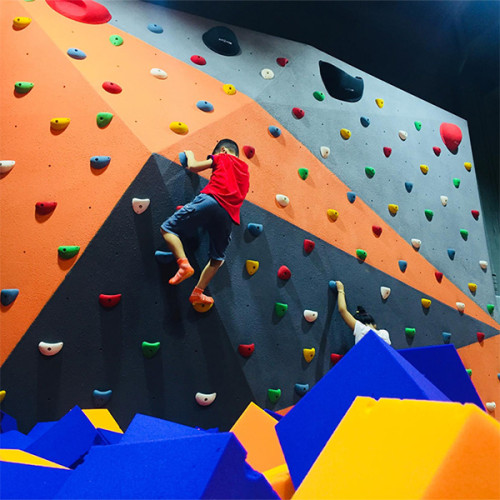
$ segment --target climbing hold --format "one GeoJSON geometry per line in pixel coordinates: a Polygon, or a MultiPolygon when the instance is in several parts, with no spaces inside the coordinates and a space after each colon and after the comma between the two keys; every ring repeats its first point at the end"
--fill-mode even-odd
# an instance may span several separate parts
{"type": "Polygon", "coordinates": [[[441,195],[440,198],[441,202],[443,206],[447,206],[448,201],[448,197],[444,195],[441,195]]]}
{"type": "Polygon", "coordinates": [[[456,306],[459,312],[463,312],[465,308],[465,304],[461,302],[456,302],[456,306]]]}
{"type": "Polygon", "coordinates": [[[150,199],[145,199],[133,198],[132,201],[132,206],[135,213],[139,215],[143,213],[149,207],[150,203],[150,199]]]}
{"type": "Polygon", "coordinates": [[[399,210],[399,206],[396,204],[389,204],[388,207],[389,212],[393,215],[395,215],[398,211],[399,210]]]}
{"type": "Polygon", "coordinates": [[[306,362],[310,363],[314,357],[315,355],[315,349],[314,347],[312,348],[304,348],[303,351],[303,355],[306,362]]]}
{"type": "Polygon", "coordinates": [[[489,314],[492,315],[494,311],[495,307],[495,305],[493,304],[487,304],[487,306],[486,307],[489,314]]]}
{"type": "Polygon", "coordinates": [[[0,393],[0,403],[2,403],[5,398],[6,394],[6,391],[5,390],[1,390],[0,393]]]}
{"type": "Polygon", "coordinates": [[[45,201],[41,202],[36,202],[35,207],[36,212],[40,215],[47,215],[55,210],[56,206],[57,206],[57,202],[53,201],[45,201]]]}
{"type": "Polygon", "coordinates": [[[70,19],[80,22],[90,24],[103,24],[108,22],[112,17],[106,7],[96,1],[90,0],[80,0],[76,1],[72,0],[46,0],[47,4],[58,13],[70,19]]]}
{"type": "Polygon", "coordinates": [[[109,93],[114,94],[118,94],[122,92],[122,90],[121,86],[113,82],[108,81],[104,81],[102,85],[102,88],[109,93]]]}
{"type": "Polygon", "coordinates": [[[431,304],[431,300],[426,298],[422,298],[421,301],[422,305],[425,309],[429,309],[431,304]]]}
{"type": "Polygon", "coordinates": [[[309,322],[315,322],[318,317],[318,312],[316,311],[309,310],[305,309],[303,313],[305,320],[309,322]]]}
{"type": "Polygon", "coordinates": [[[403,260],[399,260],[398,263],[400,270],[404,273],[406,271],[407,267],[407,262],[403,260]]]}
{"type": "Polygon", "coordinates": [[[370,124],[370,119],[366,117],[362,116],[360,119],[360,121],[363,127],[367,128],[370,124]]]}
{"type": "Polygon", "coordinates": [[[247,226],[247,228],[251,235],[255,237],[259,236],[263,230],[263,226],[262,224],[252,223],[248,223],[247,226]]]}
{"type": "Polygon", "coordinates": [[[460,185],[461,181],[459,178],[453,178],[453,182],[454,186],[458,189],[460,185]]]}
{"type": "Polygon", "coordinates": [[[408,133],[406,131],[400,130],[398,133],[399,137],[402,141],[406,141],[406,140],[408,137],[408,133]]]}
{"type": "Polygon", "coordinates": [[[477,289],[477,285],[478,284],[470,282],[472,283],[468,283],[468,287],[471,293],[476,293],[477,289]]]}
{"type": "Polygon", "coordinates": [[[406,181],[405,184],[405,188],[409,194],[412,191],[413,187],[413,183],[406,181]]]}
{"type": "Polygon", "coordinates": [[[123,38],[119,35],[115,34],[116,35],[111,35],[109,39],[111,43],[115,46],[121,46],[124,42],[123,38]]]}
{"type": "Polygon", "coordinates": [[[156,252],[155,250],[155,257],[158,263],[163,264],[168,264],[175,261],[176,260],[174,255],[172,252],[164,251],[157,250],[156,252]]]}
{"type": "Polygon", "coordinates": [[[1,160],[0,163],[0,174],[5,174],[11,170],[15,165],[15,161],[11,160],[1,160]]]}
{"type": "Polygon", "coordinates": [[[320,153],[322,157],[322,158],[327,159],[330,154],[330,148],[325,146],[321,146],[320,149],[320,153]]]}
{"type": "Polygon", "coordinates": [[[288,309],[288,305],[284,303],[275,302],[275,307],[274,309],[277,316],[281,318],[282,317],[284,316],[288,309]]]}
{"type": "Polygon", "coordinates": [[[382,233],[382,227],[375,225],[373,225],[372,228],[372,230],[375,236],[379,238],[382,233]]]}
{"type": "Polygon", "coordinates": [[[152,358],[158,351],[160,347],[160,342],[151,343],[144,341],[142,343],[142,349],[143,355],[147,358],[152,358]]]}
{"type": "Polygon", "coordinates": [[[314,250],[315,246],[315,242],[309,239],[304,239],[303,246],[304,250],[306,253],[310,253],[314,250]]]}
{"type": "Polygon", "coordinates": [[[279,269],[277,274],[279,278],[283,280],[287,280],[291,278],[291,272],[289,268],[287,266],[283,265],[279,268],[279,269]]]}
{"type": "Polygon", "coordinates": [[[225,26],[214,26],[202,35],[202,40],[207,47],[218,54],[225,56],[234,56],[241,53],[239,43],[235,34],[232,30],[225,26]]]}
{"type": "Polygon", "coordinates": [[[462,134],[461,130],[457,125],[449,123],[442,123],[440,126],[440,134],[443,141],[446,146],[451,153],[455,154],[458,152],[458,148],[462,140],[462,134]]]}
{"type": "Polygon", "coordinates": [[[442,282],[443,274],[442,272],[436,271],[435,272],[435,277],[439,284],[440,283],[442,282]]]}
{"type": "Polygon", "coordinates": [[[150,74],[156,78],[159,79],[163,79],[161,80],[167,79],[168,76],[166,72],[163,70],[159,68],[153,68],[150,70],[150,74]]]}
{"type": "Polygon", "coordinates": [[[480,343],[484,341],[485,337],[485,334],[482,332],[477,332],[476,334],[478,342],[480,343]]]}
{"type": "Polygon", "coordinates": [[[450,342],[451,338],[451,333],[447,332],[442,332],[442,334],[443,342],[447,344],[450,342]]]}
{"type": "Polygon", "coordinates": [[[209,311],[212,307],[214,303],[213,302],[208,304],[204,303],[192,303],[194,310],[200,313],[205,313],[209,311]]]}
{"type": "Polygon", "coordinates": [[[247,145],[244,145],[243,147],[243,151],[246,157],[249,159],[253,158],[253,157],[255,154],[255,148],[251,146],[247,145]]]}
{"type": "Polygon", "coordinates": [[[253,353],[255,349],[255,344],[253,343],[251,344],[240,344],[238,348],[238,351],[240,355],[246,358],[250,357],[253,353]]]}
{"type": "Polygon", "coordinates": [[[407,327],[406,329],[405,327],[405,335],[407,335],[409,337],[414,337],[416,333],[416,329],[414,328],[407,327]]]}
{"type": "Polygon", "coordinates": [[[344,140],[348,140],[351,136],[351,131],[347,129],[343,128],[340,130],[340,134],[341,136],[344,140]]]}
{"type": "Polygon", "coordinates": [[[298,169],[298,173],[300,177],[304,180],[307,179],[309,172],[310,171],[306,168],[302,167],[298,169]]]}
{"type": "Polygon", "coordinates": [[[308,392],[309,388],[309,384],[302,384],[296,383],[294,388],[295,392],[297,395],[302,396],[308,392]]]}
{"type": "Polygon", "coordinates": [[[30,23],[31,23],[32,19],[28,17],[17,17],[13,19],[13,27],[18,30],[26,28],[30,23]]]}
{"type": "Polygon", "coordinates": [[[460,233],[462,237],[465,241],[467,241],[469,233],[468,234],[468,230],[464,229],[460,229],[460,233]]]}
{"type": "Polygon", "coordinates": [[[494,402],[486,402],[486,404],[485,405],[488,411],[493,412],[496,408],[496,403],[494,402]]]}
{"type": "Polygon", "coordinates": [[[342,355],[335,353],[331,353],[330,356],[330,360],[332,364],[334,364],[338,363],[343,356],[344,355],[342,355]]]}
{"type": "Polygon", "coordinates": [[[99,297],[99,302],[103,307],[107,308],[111,308],[116,306],[121,300],[122,295],[121,294],[109,295],[104,294],[100,294],[99,297]]]}
{"type": "Polygon", "coordinates": [[[94,156],[90,158],[90,164],[91,168],[98,169],[102,169],[108,166],[111,160],[111,157],[107,156],[94,156]]]}
{"type": "Polygon", "coordinates": [[[488,262],[484,260],[480,260],[479,263],[479,264],[481,268],[481,269],[486,270],[487,270],[488,264],[488,262]]]}
{"type": "Polygon", "coordinates": [[[378,99],[375,99],[375,101],[377,105],[379,108],[383,108],[384,104],[384,100],[380,98],[376,98],[378,99]]]}
{"type": "Polygon", "coordinates": [[[108,403],[111,398],[112,394],[112,390],[104,391],[100,391],[96,389],[93,392],[94,405],[97,407],[103,407],[108,403]]]}
{"type": "Polygon", "coordinates": [[[59,118],[55,118],[51,119],[50,124],[52,130],[59,131],[63,130],[67,128],[70,122],[70,118],[66,118],[58,117],[59,118]]]}
{"type": "Polygon", "coordinates": [[[426,165],[422,164],[421,166],[420,164],[420,169],[423,174],[426,175],[428,173],[429,169],[430,168],[426,165]]]}
{"type": "Polygon", "coordinates": [[[441,148],[435,146],[434,148],[433,146],[433,150],[436,156],[439,157],[441,153],[441,148]]]}
{"type": "Polygon", "coordinates": [[[313,91],[313,96],[316,100],[320,101],[324,101],[325,97],[325,94],[323,92],[319,91],[315,91],[314,93],[313,91]]]}
{"type": "Polygon", "coordinates": [[[33,87],[34,87],[34,83],[30,82],[22,81],[17,81],[14,86],[15,92],[18,94],[24,95],[30,92],[33,87]]]}
{"type": "Polygon", "coordinates": [[[275,75],[274,76],[274,72],[271,69],[267,68],[263,68],[260,73],[262,77],[263,78],[267,80],[273,79],[275,75]]]}
{"type": "Polygon", "coordinates": [[[74,59],[81,60],[85,59],[87,57],[85,53],[81,50],[76,48],[71,48],[67,50],[67,55],[74,59]]]}
{"type": "Polygon", "coordinates": [[[205,112],[213,112],[214,108],[214,107],[210,102],[201,100],[196,103],[197,108],[205,112]]]}
{"type": "Polygon", "coordinates": [[[150,23],[147,27],[148,30],[156,34],[160,34],[163,33],[163,29],[162,26],[159,25],[154,23],[150,23]]]}
{"type": "Polygon", "coordinates": [[[447,251],[448,255],[451,260],[454,260],[456,252],[454,249],[450,248],[448,248],[447,251]]]}
{"type": "Polygon", "coordinates": [[[335,221],[338,219],[339,213],[337,210],[332,209],[328,209],[327,212],[328,217],[333,221],[335,221]]]}
{"type": "Polygon", "coordinates": [[[389,158],[392,152],[392,148],[388,147],[383,147],[383,151],[385,156],[388,158],[389,158]]]}
{"type": "Polygon", "coordinates": [[[365,250],[361,249],[357,249],[356,252],[357,258],[363,261],[365,260],[367,256],[367,252],[365,250]]]}
{"type": "Polygon", "coordinates": [[[59,247],[58,248],[58,253],[60,258],[66,260],[66,259],[70,259],[77,255],[79,253],[80,247],[78,246],[61,246],[59,247]]]}
{"type": "Polygon", "coordinates": [[[53,343],[49,343],[41,341],[38,345],[39,350],[42,355],[47,356],[53,356],[59,353],[63,347],[63,342],[53,343]]]}
{"type": "Polygon", "coordinates": [[[189,130],[187,125],[181,122],[171,122],[169,126],[170,130],[171,130],[175,133],[180,135],[184,135],[188,133],[189,130]]]}
{"type": "Polygon", "coordinates": [[[381,286],[380,289],[381,296],[383,300],[386,300],[389,296],[391,292],[391,290],[389,287],[381,286]]]}
{"type": "Polygon", "coordinates": [[[206,59],[203,57],[199,55],[192,55],[190,59],[193,63],[201,66],[204,65],[206,65],[206,59]]]}
{"type": "Polygon", "coordinates": [[[333,291],[337,291],[337,282],[334,280],[330,280],[328,285],[331,290],[333,291]]]}
{"type": "Polygon", "coordinates": [[[14,302],[19,294],[19,290],[17,289],[2,289],[0,292],[0,301],[3,306],[8,306],[14,302]]]}
{"type": "Polygon", "coordinates": [[[356,193],[350,191],[348,192],[347,193],[347,198],[350,203],[354,203],[356,199],[356,193]]]}
{"type": "Polygon", "coordinates": [[[278,57],[276,60],[277,64],[283,67],[287,65],[289,61],[287,58],[282,57],[278,57]]]}
{"type": "Polygon", "coordinates": [[[472,369],[466,369],[467,374],[468,372],[469,377],[473,376],[472,375],[472,369]]]}
{"type": "Polygon", "coordinates": [[[415,121],[414,124],[417,131],[420,131],[422,127],[422,123],[419,121],[415,121]]]}
{"type": "Polygon", "coordinates": [[[426,217],[428,221],[432,221],[433,217],[434,214],[432,210],[428,209],[427,208],[424,212],[426,217]]]}
{"type": "Polygon", "coordinates": [[[107,127],[113,118],[114,114],[107,112],[102,112],[97,114],[96,119],[97,124],[99,128],[103,128],[107,127]]]}
{"type": "Polygon", "coordinates": [[[223,90],[226,94],[231,95],[237,94],[236,93],[236,89],[233,85],[229,84],[224,84],[223,86],[223,90]]]}
{"type": "Polygon", "coordinates": [[[472,168],[472,164],[469,162],[465,162],[464,165],[465,169],[470,172],[472,168]]]}
{"type": "Polygon", "coordinates": [[[277,194],[275,198],[277,202],[281,207],[285,207],[288,206],[289,202],[289,198],[285,195],[279,194],[277,194]]]}
{"type": "Polygon", "coordinates": [[[268,389],[268,397],[271,402],[271,403],[275,403],[280,399],[281,395],[281,389],[268,389]]]}
{"type": "Polygon", "coordinates": [[[186,152],[180,152],[178,156],[179,156],[179,161],[183,167],[187,168],[188,164],[187,161],[187,157],[185,153],[186,152]]]}
{"type": "Polygon", "coordinates": [[[271,135],[276,138],[280,136],[281,134],[281,130],[277,127],[272,125],[268,127],[268,130],[271,135]]]}
{"type": "Polygon", "coordinates": [[[417,239],[411,239],[411,243],[414,249],[419,250],[421,246],[421,240],[417,239]]]}
{"type": "Polygon", "coordinates": [[[471,210],[471,213],[474,219],[477,220],[479,219],[480,212],[477,210],[471,210]]]}
{"type": "Polygon", "coordinates": [[[304,110],[301,109],[297,107],[292,108],[292,112],[293,116],[297,119],[301,119],[303,118],[305,114],[304,110]]]}
{"type": "Polygon", "coordinates": [[[249,275],[251,275],[251,276],[255,274],[259,268],[259,262],[257,261],[251,260],[247,260],[246,263],[246,269],[249,275]]]}
{"type": "Polygon", "coordinates": [[[342,101],[349,102],[358,102],[362,97],[364,89],[364,83],[362,77],[354,77],[332,64],[323,61],[319,61],[320,75],[324,85],[329,95],[342,101]]]}
{"type": "Polygon", "coordinates": [[[375,174],[375,169],[372,167],[365,167],[365,173],[368,178],[373,178],[375,174]]]}

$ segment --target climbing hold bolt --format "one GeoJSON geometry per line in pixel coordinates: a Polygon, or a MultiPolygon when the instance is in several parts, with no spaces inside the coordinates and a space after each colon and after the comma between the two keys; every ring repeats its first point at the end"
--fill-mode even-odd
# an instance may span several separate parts
{"type": "Polygon", "coordinates": [[[81,50],[76,48],[71,48],[67,50],[67,55],[74,59],[81,60],[85,59],[87,57],[85,53],[81,50]]]}
{"type": "Polygon", "coordinates": [[[49,343],[41,341],[38,345],[39,350],[42,355],[47,356],[53,356],[59,353],[63,347],[63,342],[53,343],[49,343]]]}
{"type": "Polygon", "coordinates": [[[459,178],[453,178],[453,182],[454,186],[458,189],[460,185],[461,181],[459,178]]]}
{"type": "Polygon", "coordinates": [[[310,363],[311,362],[315,355],[315,349],[314,347],[312,348],[304,348],[303,351],[303,356],[306,362],[310,363]]]}
{"type": "Polygon", "coordinates": [[[389,204],[388,207],[388,209],[391,214],[391,215],[395,215],[398,211],[399,210],[399,206],[396,204],[389,204]]]}
{"type": "Polygon", "coordinates": [[[470,282],[469,284],[468,282],[468,287],[471,293],[476,293],[477,289],[477,284],[475,283],[470,282]]]}
{"type": "Polygon", "coordinates": [[[251,276],[255,274],[259,268],[259,262],[254,260],[247,260],[246,263],[246,269],[249,275],[251,275],[251,276]]]}
{"type": "Polygon", "coordinates": [[[328,209],[327,211],[327,215],[332,221],[336,221],[338,219],[339,213],[337,210],[332,209],[328,209]]]}
{"type": "Polygon", "coordinates": [[[91,168],[96,169],[102,169],[108,166],[111,160],[111,157],[107,156],[94,156],[90,158],[90,164],[91,168]]]}
{"type": "Polygon", "coordinates": [[[271,403],[275,403],[280,399],[281,395],[281,389],[268,389],[268,397],[271,402],[271,403]]]}
{"type": "Polygon", "coordinates": [[[411,239],[411,243],[414,249],[419,250],[421,246],[421,240],[412,238],[414,239],[411,239]]]}
{"type": "Polygon", "coordinates": [[[298,169],[298,173],[301,179],[305,180],[308,177],[309,171],[307,168],[302,167],[298,169]]]}
{"type": "Polygon", "coordinates": [[[351,191],[349,191],[348,193],[347,191],[347,196],[348,200],[350,203],[354,203],[356,199],[356,193],[351,191]]]}
{"type": "Polygon", "coordinates": [[[304,250],[306,253],[310,253],[314,250],[315,246],[315,242],[309,239],[304,239],[303,246],[304,250]]]}
{"type": "Polygon", "coordinates": [[[267,68],[265,68],[261,70],[260,74],[264,79],[269,80],[274,78],[274,73],[271,69],[267,68]]]}
{"type": "Polygon", "coordinates": [[[277,194],[275,198],[277,202],[281,207],[285,207],[288,206],[290,200],[289,199],[286,195],[278,194],[277,194]]]}
{"type": "Polygon", "coordinates": [[[78,246],[60,246],[58,249],[58,253],[60,258],[65,260],[70,259],[77,255],[79,253],[80,247],[78,246]]]}
{"type": "Polygon", "coordinates": [[[294,388],[295,392],[298,396],[302,396],[308,392],[309,388],[309,384],[302,384],[296,383],[294,388]]]}
{"type": "Polygon", "coordinates": [[[318,317],[318,313],[317,311],[309,310],[305,309],[303,313],[305,320],[309,322],[315,322],[318,317]]]}
{"type": "Polygon", "coordinates": [[[153,23],[147,25],[148,30],[156,34],[161,34],[163,31],[162,25],[161,27],[160,25],[153,23]]]}
{"type": "Polygon", "coordinates": [[[115,46],[121,46],[124,42],[123,38],[119,35],[115,34],[116,35],[111,35],[109,39],[111,43],[115,46]]]}
{"type": "Polygon", "coordinates": [[[349,129],[343,128],[340,130],[340,134],[341,136],[344,140],[348,140],[351,136],[351,132],[349,129]]]}
{"type": "Polygon", "coordinates": [[[253,158],[253,157],[255,154],[255,148],[251,146],[247,145],[244,145],[243,147],[243,151],[246,157],[249,159],[253,158]]]}
{"type": "Polygon", "coordinates": [[[429,309],[431,304],[431,300],[426,298],[422,298],[421,301],[423,308],[428,309],[429,309]]]}
{"type": "Polygon", "coordinates": [[[70,122],[70,118],[57,117],[59,118],[55,118],[51,119],[50,124],[52,130],[59,131],[63,130],[67,128],[70,122]]]}
{"type": "Polygon", "coordinates": [[[159,68],[153,68],[150,70],[150,74],[156,78],[159,79],[163,79],[161,80],[167,79],[168,76],[166,72],[163,70],[159,68]]]}
{"type": "Polygon", "coordinates": [[[277,274],[280,279],[284,280],[288,280],[290,279],[292,274],[291,273],[290,269],[287,266],[283,265],[279,268],[279,269],[277,274]]]}
{"type": "Polygon", "coordinates": [[[255,237],[259,236],[262,232],[263,230],[263,226],[262,224],[252,223],[248,223],[247,226],[247,228],[251,235],[255,237]]]}
{"type": "Polygon", "coordinates": [[[330,154],[330,148],[326,146],[321,146],[320,149],[320,153],[322,157],[322,158],[327,159],[330,154]]]}
{"type": "Polygon", "coordinates": [[[376,98],[378,99],[375,99],[375,101],[377,105],[379,108],[383,108],[384,104],[384,100],[380,98],[376,98]]]}
{"type": "Polygon", "coordinates": [[[114,82],[106,81],[102,83],[102,88],[109,93],[114,94],[118,94],[122,92],[122,87],[114,82]]]}
{"type": "Polygon", "coordinates": [[[3,306],[8,306],[14,302],[19,294],[19,290],[17,289],[2,289],[0,292],[0,301],[3,306]]]}
{"type": "Polygon", "coordinates": [[[386,300],[389,296],[391,292],[391,288],[385,286],[381,286],[380,289],[381,296],[383,300],[386,300]]]}
{"type": "Polygon", "coordinates": [[[253,353],[255,349],[255,344],[253,343],[251,344],[240,344],[238,347],[238,351],[240,355],[246,358],[250,357],[253,353]]]}
{"type": "Polygon", "coordinates": [[[226,94],[231,95],[237,94],[236,93],[236,89],[233,85],[229,84],[224,84],[223,86],[223,90],[226,94]]]}
{"type": "Polygon", "coordinates": [[[203,57],[199,55],[192,55],[190,59],[193,63],[201,66],[204,65],[206,65],[206,59],[203,57]]]}
{"type": "Polygon", "coordinates": [[[12,160],[1,160],[0,163],[0,174],[5,174],[10,171],[14,167],[16,162],[12,160]]]}
{"type": "Polygon", "coordinates": [[[104,294],[100,294],[99,299],[99,303],[105,308],[111,308],[116,306],[121,300],[122,295],[121,294],[109,295],[104,294]]]}
{"type": "Polygon", "coordinates": [[[132,206],[135,213],[139,215],[146,211],[147,209],[150,205],[150,199],[145,199],[133,198],[132,201],[132,206]]]}
{"type": "Polygon", "coordinates": [[[34,86],[34,83],[30,82],[22,81],[17,81],[16,83],[15,81],[14,89],[17,94],[21,94],[23,95],[29,93],[34,86]]]}
{"type": "Polygon", "coordinates": [[[184,135],[188,133],[189,130],[187,125],[185,123],[179,122],[171,122],[169,126],[170,130],[171,130],[175,133],[180,135],[184,135]]]}
{"type": "Polygon", "coordinates": [[[425,209],[424,213],[428,221],[432,221],[433,217],[434,214],[432,210],[428,209],[425,209]]]}
{"type": "Polygon", "coordinates": [[[277,127],[273,125],[272,125],[268,127],[268,130],[271,135],[272,136],[276,138],[280,136],[281,134],[281,130],[277,127]]]}
{"type": "Polygon", "coordinates": [[[356,252],[357,257],[362,261],[364,261],[365,260],[367,256],[367,252],[365,250],[361,249],[357,249],[356,252]]]}
{"type": "Polygon", "coordinates": [[[143,341],[142,344],[142,349],[143,355],[147,358],[152,358],[158,351],[160,347],[160,342],[151,343],[149,342],[143,341]]]}
{"type": "Polygon", "coordinates": [[[277,316],[281,318],[282,317],[284,316],[288,309],[288,305],[284,303],[282,303],[276,302],[275,305],[274,309],[277,316]]]}
{"type": "Polygon", "coordinates": [[[365,173],[368,178],[373,178],[375,174],[375,169],[372,167],[365,167],[365,173]]]}
{"type": "Polygon", "coordinates": [[[399,260],[398,263],[400,270],[404,273],[406,271],[407,267],[407,262],[403,260],[399,260]]]}
{"type": "Polygon", "coordinates": [[[461,302],[456,302],[456,306],[458,311],[461,312],[463,312],[465,309],[465,304],[461,302]]]}
{"type": "Polygon", "coordinates": [[[422,164],[421,166],[420,164],[420,169],[423,174],[426,175],[428,173],[429,169],[430,168],[426,165],[422,164]]]}
{"type": "Polygon", "coordinates": [[[407,335],[409,337],[414,337],[416,333],[416,329],[414,328],[407,327],[406,329],[405,327],[405,335],[407,335]]]}
{"type": "Polygon", "coordinates": [[[406,141],[406,140],[408,137],[408,133],[406,131],[400,130],[398,133],[399,137],[402,141],[406,141]]]}
{"type": "Polygon", "coordinates": [[[450,248],[448,248],[447,251],[448,255],[451,260],[454,260],[456,252],[454,249],[450,248]]]}
{"type": "Polygon", "coordinates": [[[114,114],[107,112],[102,112],[97,114],[96,119],[97,124],[99,128],[103,128],[107,127],[113,118],[114,114]]]}

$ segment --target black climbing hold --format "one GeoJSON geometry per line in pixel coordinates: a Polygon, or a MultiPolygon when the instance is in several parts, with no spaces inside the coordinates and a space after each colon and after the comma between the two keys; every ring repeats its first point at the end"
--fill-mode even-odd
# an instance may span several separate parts
{"type": "Polygon", "coordinates": [[[208,48],[217,53],[226,56],[234,56],[240,53],[240,47],[236,36],[232,30],[223,26],[216,26],[205,32],[202,36],[203,41],[208,48]]]}
{"type": "Polygon", "coordinates": [[[357,102],[362,98],[364,87],[364,83],[362,77],[354,77],[345,72],[332,64],[320,60],[319,65],[321,78],[329,95],[337,99],[348,102],[357,102]]]}

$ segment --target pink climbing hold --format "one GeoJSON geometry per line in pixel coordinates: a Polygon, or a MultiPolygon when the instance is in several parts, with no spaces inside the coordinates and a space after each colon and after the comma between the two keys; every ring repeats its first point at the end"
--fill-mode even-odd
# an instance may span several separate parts
{"type": "Polygon", "coordinates": [[[46,0],[47,4],[54,10],[60,14],[70,19],[87,24],[104,24],[111,20],[112,16],[106,7],[94,0],[46,0]]]}
{"type": "Polygon", "coordinates": [[[251,146],[247,145],[244,145],[243,147],[243,151],[246,157],[249,159],[253,158],[253,157],[255,154],[255,148],[251,146]]]}
{"type": "Polygon", "coordinates": [[[199,55],[192,55],[190,59],[193,63],[201,66],[204,65],[206,65],[206,61],[205,58],[199,55]]]}
{"type": "Polygon", "coordinates": [[[292,110],[292,114],[293,114],[295,118],[299,119],[303,118],[305,114],[304,110],[301,109],[297,107],[294,107],[292,110]]]}
{"type": "Polygon", "coordinates": [[[307,253],[311,253],[314,250],[315,246],[315,242],[309,239],[304,239],[304,244],[303,242],[304,247],[304,251],[307,253]]]}
{"type": "Polygon", "coordinates": [[[114,94],[118,94],[122,92],[122,88],[117,84],[109,81],[107,81],[102,84],[102,88],[108,92],[114,94]]]}
{"type": "Polygon", "coordinates": [[[287,58],[282,57],[278,57],[276,60],[277,64],[283,67],[287,65],[289,61],[287,58]]]}
{"type": "Polygon", "coordinates": [[[434,149],[433,150],[435,154],[435,155],[439,157],[441,153],[441,148],[440,148],[436,146],[432,148],[434,149]]]}
{"type": "Polygon", "coordinates": [[[480,214],[478,210],[471,210],[471,213],[474,219],[477,220],[479,219],[479,216],[480,214]]]}
{"type": "Polygon", "coordinates": [[[384,155],[388,158],[389,158],[392,152],[392,149],[388,147],[384,147],[383,149],[384,155]]]}
{"type": "Polygon", "coordinates": [[[287,280],[291,278],[291,272],[289,268],[287,266],[283,265],[279,268],[278,273],[278,278],[282,279],[283,280],[287,280]]]}
{"type": "Polygon", "coordinates": [[[449,123],[442,123],[440,127],[440,134],[443,141],[446,146],[451,153],[455,154],[458,152],[458,148],[462,140],[462,131],[457,125],[449,123]]]}

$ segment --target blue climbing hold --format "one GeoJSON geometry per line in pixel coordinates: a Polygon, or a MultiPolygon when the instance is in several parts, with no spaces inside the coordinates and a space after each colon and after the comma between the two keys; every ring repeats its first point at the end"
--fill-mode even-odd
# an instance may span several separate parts
{"type": "Polygon", "coordinates": [[[330,280],[328,285],[331,290],[333,291],[337,291],[337,284],[335,280],[330,280]]]}
{"type": "Polygon", "coordinates": [[[153,23],[152,23],[147,26],[147,27],[150,31],[157,34],[161,34],[163,31],[162,25],[161,27],[160,25],[153,23]]]}
{"type": "Polygon", "coordinates": [[[405,272],[407,268],[407,262],[403,260],[399,260],[398,264],[401,271],[401,272],[405,272]]]}
{"type": "Polygon", "coordinates": [[[180,152],[179,155],[179,160],[181,164],[183,167],[187,167],[187,158],[185,152],[180,152]]]}
{"type": "Polygon", "coordinates": [[[350,203],[354,203],[354,202],[356,199],[356,193],[350,191],[347,193],[347,197],[350,203]]]}
{"type": "Polygon", "coordinates": [[[366,117],[362,116],[360,119],[360,121],[363,127],[367,128],[370,124],[370,119],[366,117]]]}
{"type": "Polygon", "coordinates": [[[93,156],[95,157],[91,157],[90,162],[92,168],[97,169],[102,169],[108,166],[111,160],[111,157],[107,156],[93,156]]]}
{"type": "Polygon", "coordinates": [[[210,102],[201,100],[199,101],[198,101],[196,105],[198,108],[199,109],[205,112],[212,112],[214,109],[214,107],[210,102]]]}
{"type": "Polygon", "coordinates": [[[252,223],[248,223],[247,228],[251,235],[257,237],[255,236],[259,236],[263,230],[263,226],[262,224],[252,223]]]}
{"type": "Polygon", "coordinates": [[[155,257],[157,261],[161,264],[167,264],[172,262],[176,259],[175,258],[172,252],[168,252],[157,250],[155,253],[155,257]]]}
{"type": "Polygon", "coordinates": [[[448,248],[447,251],[448,255],[451,260],[454,260],[455,256],[455,252],[456,253],[454,249],[450,248],[448,248]]]}
{"type": "Polygon", "coordinates": [[[96,389],[96,390],[93,391],[94,405],[97,407],[101,407],[105,406],[110,399],[112,395],[112,390],[104,391],[100,391],[96,389]]]}
{"type": "Polygon", "coordinates": [[[408,193],[410,193],[412,191],[413,187],[413,183],[407,181],[406,183],[405,181],[405,187],[408,193]]]}
{"type": "Polygon", "coordinates": [[[442,334],[443,342],[447,344],[450,343],[451,337],[451,333],[447,332],[442,332],[442,334]]]}
{"type": "Polygon", "coordinates": [[[16,299],[19,293],[19,289],[2,289],[0,293],[0,299],[1,303],[3,306],[7,306],[13,303],[16,299]]]}
{"type": "Polygon", "coordinates": [[[306,394],[308,392],[309,388],[309,384],[301,384],[297,383],[296,385],[295,383],[295,391],[297,395],[302,396],[306,394]]]}
{"type": "Polygon", "coordinates": [[[76,48],[71,48],[67,50],[67,55],[74,59],[81,60],[85,59],[87,57],[85,53],[81,50],[76,48]]]}
{"type": "Polygon", "coordinates": [[[281,134],[281,130],[277,127],[272,125],[268,127],[269,132],[272,136],[276,138],[280,136],[281,134]]]}

